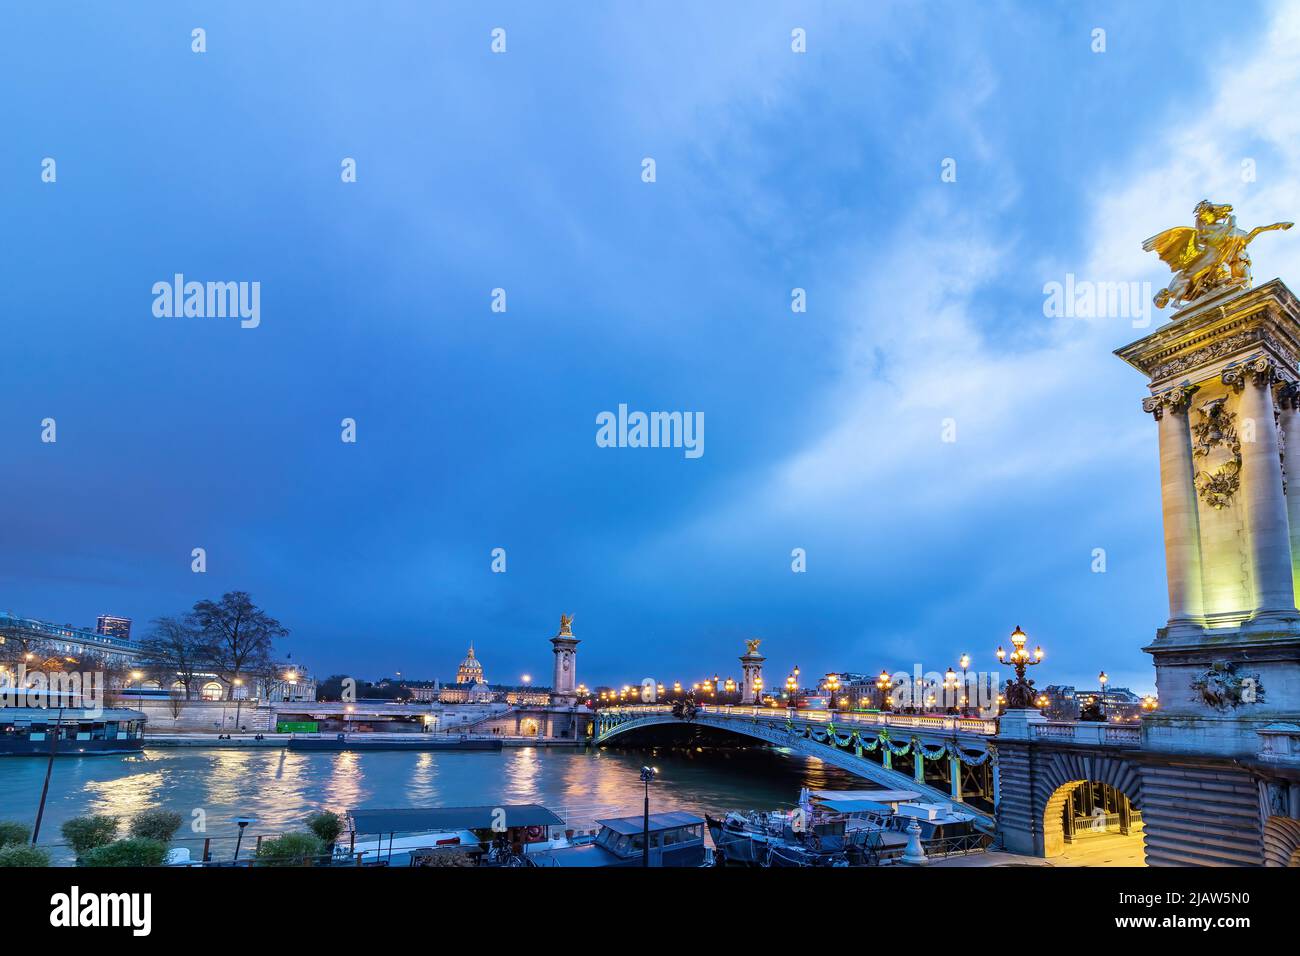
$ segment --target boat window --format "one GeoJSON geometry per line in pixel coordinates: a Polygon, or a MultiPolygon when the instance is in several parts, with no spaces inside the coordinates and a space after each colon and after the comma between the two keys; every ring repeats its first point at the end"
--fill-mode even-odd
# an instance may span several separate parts
{"type": "Polygon", "coordinates": [[[661,835],[662,846],[666,847],[676,845],[682,842],[686,839],[685,831],[681,828],[677,828],[664,831],[661,835]]]}

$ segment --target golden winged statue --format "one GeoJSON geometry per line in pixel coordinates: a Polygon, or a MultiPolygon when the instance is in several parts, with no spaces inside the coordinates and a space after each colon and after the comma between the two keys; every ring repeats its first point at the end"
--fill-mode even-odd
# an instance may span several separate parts
{"type": "Polygon", "coordinates": [[[1160,291],[1153,300],[1157,308],[1163,308],[1171,302],[1178,307],[1216,291],[1229,288],[1250,288],[1250,259],[1245,248],[1263,231],[1291,229],[1293,222],[1279,222],[1255,228],[1248,232],[1238,229],[1231,204],[1217,204],[1203,199],[1194,209],[1194,226],[1169,228],[1143,242],[1144,251],[1155,251],[1175,274],[1168,286],[1160,291]]]}
{"type": "Polygon", "coordinates": [[[573,615],[567,615],[562,613],[560,624],[560,635],[572,635],[571,627],[573,620],[573,615]]]}

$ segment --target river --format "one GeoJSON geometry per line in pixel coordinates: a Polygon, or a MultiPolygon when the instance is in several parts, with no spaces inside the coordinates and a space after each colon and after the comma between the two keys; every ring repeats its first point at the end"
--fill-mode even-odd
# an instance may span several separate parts
{"type": "MultiPolygon", "coordinates": [[[[717,814],[726,810],[791,806],[801,787],[848,789],[862,785],[854,776],[816,760],[771,748],[681,747],[645,749],[507,748],[498,752],[393,752],[293,753],[276,749],[155,748],[134,756],[60,757],[55,762],[40,840],[58,864],[72,862],[58,829],[65,820],[83,814],[112,814],[126,821],[141,810],[160,807],[179,812],[185,821],[173,845],[189,847],[197,860],[205,837],[211,837],[214,858],[228,858],[234,851],[235,817],[252,817],[243,844],[299,828],[308,815],[323,808],[341,813],[356,807],[416,807],[540,803],[562,813],[567,809],[575,825],[587,825],[595,816],[640,814],[644,792],[639,769],[648,762],[660,772],[651,789],[651,812],[676,809],[717,814]]],[[[34,821],[46,765],[42,758],[6,758],[0,778],[0,820],[34,821]]]]}

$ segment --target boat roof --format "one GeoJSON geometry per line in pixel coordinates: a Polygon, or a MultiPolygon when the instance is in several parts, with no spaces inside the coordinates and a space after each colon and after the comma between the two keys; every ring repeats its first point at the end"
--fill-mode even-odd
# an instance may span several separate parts
{"type": "Polygon", "coordinates": [[[921,792],[913,790],[894,790],[879,789],[875,790],[809,790],[809,796],[824,801],[854,801],[865,800],[883,803],[892,803],[913,801],[922,796],[921,792]]]}
{"type": "Polygon", "coordinates": [[[458,807],[384,809],[380,808],[361,808],[350,811],[354,831],[361,833],[401,833],[418,831],[491,829],[497,820],[502,820],[507,828],[562,825],[564,821],[552,811],[538,804],[519,805],[493,805],[458,807]],[[504,810],[504,819],[499,815],[504,810]]]}
{"type": "Polygon", "coordinates": [[[838,813],[849,814],[867,812],[874,812],[889,815],[892,811],[892,805],[868,800],[857,799],[840,801],[832,800],[821,801],[819,805],[838,813]]]}
{"type": "MultiPolygon", "coordinates": [[[[705,822],[702,817],[681,811],[653,814],[649,815],[649,828],[652,832],[684,826],[701,824],[705,822]]],[[[641,834],[644,830],[645,820],[643,815],[597,820],[599,824],[621,835],[641,834]]]]}
{"type": "MultiPolygon", "coordinates": [[[[65,708],[62,712],[62,723],[145,720],[146,716],[143,712],[121,708],[104,708],[97,710],[90,708],[65,708]]],[[[29,721],[39,723],[52,723],[60,719],[60,708],[32,707],[0,707],[0,721],[29,721]]]]}

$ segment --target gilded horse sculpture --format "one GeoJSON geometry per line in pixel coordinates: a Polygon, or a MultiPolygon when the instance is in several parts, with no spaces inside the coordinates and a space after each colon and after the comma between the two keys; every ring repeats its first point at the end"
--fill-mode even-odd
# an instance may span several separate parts
{"type": "Polygon", "coordinates": [[[1173,227],[1143,242],[1144,251],[1155,251],[1175,274],[1168,286],[1160,291],[1153,300],[1158,309],[1172,302],[1177,308],[1221,289],[1251,287],[1250,260],[1245,248],[1263,231],[1291,229],[1293,222],[1279,222],[1255,228],[1248,232],[1238,229],[1231,204],[1216,204],[1204,199],[1194,209],[1194,227],[1173,227]]]}

